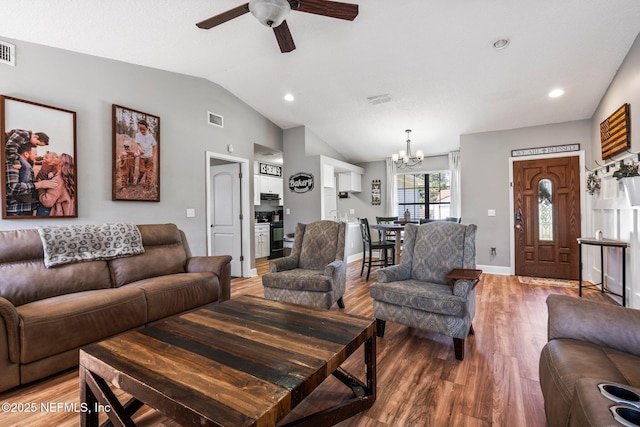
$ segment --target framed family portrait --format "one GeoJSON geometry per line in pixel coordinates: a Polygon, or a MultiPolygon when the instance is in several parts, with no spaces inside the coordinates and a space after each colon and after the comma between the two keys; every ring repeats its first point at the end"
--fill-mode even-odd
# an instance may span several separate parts
{"type": "Polygon", "coordinates": [[[113,146],[112,155],[112,200],[133,201],[145,201],[160,202],[160,117],[113,104],[112,109],[112,142],[113,146]]]}
{"type": "Polygon", "coordinates": [[[76,137],[76,112],[15,98],[0,94],[0,137],[2,141],[2,193],[3,199],[2,218],[7,219],[20,219],[50,217],[77,217],[78,203],[77,188],[76,137]]]}

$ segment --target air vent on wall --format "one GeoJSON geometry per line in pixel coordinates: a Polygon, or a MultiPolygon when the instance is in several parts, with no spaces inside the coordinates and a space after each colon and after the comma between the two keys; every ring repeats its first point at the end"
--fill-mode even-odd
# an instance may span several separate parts
{"type": "Polygon", "coordinates": [[[0,41],[0,62],[8,65],[15,66],[15,45],[2,41],[0,41]]]}
{"type": "Polygon", "coordinates": [[[210,112],[208,112],[208,123],[212,125],[220,127],[224,127],[223,124],[223,116],[210,112]]]}

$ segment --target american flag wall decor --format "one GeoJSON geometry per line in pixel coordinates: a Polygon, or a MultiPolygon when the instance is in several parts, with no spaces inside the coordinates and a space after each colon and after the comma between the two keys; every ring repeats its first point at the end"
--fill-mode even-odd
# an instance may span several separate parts
{"type": "Polygon", "coordinates": [[[630,104],[626,103],[617,110],[600,124],[601,143],[602,155],[602,159],[608,159],[630,148],[631,141],[630,136],[630,118],[629,114],[630,104]]]}

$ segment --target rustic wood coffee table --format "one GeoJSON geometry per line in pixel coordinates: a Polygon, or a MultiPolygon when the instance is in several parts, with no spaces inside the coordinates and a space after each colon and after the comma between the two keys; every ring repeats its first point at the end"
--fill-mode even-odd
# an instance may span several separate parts
{"type": "Polygon", "coordinates": [[[81,403],[90,410],[81,413],[81,425],[98,426],[98,413],[90,408],[105,408],[113,425],[134,425],[131,417],[143,404],[147,404],[180,424],[210,426],[274,426],[331,374],[353,389],[353,397],[335,406],[292,422],[287,425],[332,425],[371,407],[376,398],[376,335],[374,319],[273,301],[251,296],[244,296],[222,303],[215,304],[83,348],[80,352],[81,403]],[[364,361],[366,376],[364,382],[342,370],[339,366],[364,343],[364,361]],[[123,404],[118,401],[111,387],[119,388],[134,398],[123,404]]]}

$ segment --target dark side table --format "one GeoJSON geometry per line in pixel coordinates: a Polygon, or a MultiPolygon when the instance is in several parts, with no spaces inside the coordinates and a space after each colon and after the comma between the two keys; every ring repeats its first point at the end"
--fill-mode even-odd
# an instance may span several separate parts
{"type": "Polygon", "coordinates": [[[454,285],[456,280],[469,280],[474,282],[472,287],[475,287],[479,281],[483,270],[475,269],[466,269],[458,268],[450,271],[446,276],[447,279],[450,280],[452,288],[454,285]]]}
{"type": "Polygon", "coordinates": [[[630,247],[629,243],[617,240],[610,239],[578,238],[577,241],[579,245],[579,296],[582,297],[582,289],[597,289],[604,293],[611,294],[622,298],[622,307],[626,306],[626,248],[630,247]],[[620,248],[622,251],[622,294],[615,293],[605,288],[604,281],[605,270],[604,257],[604,248],[620,248]],[[599,284],[589,285],[584,285],[582,273],[583,268],[582,257],[582,245],[600,246],[601,280],[599,284]]]}

